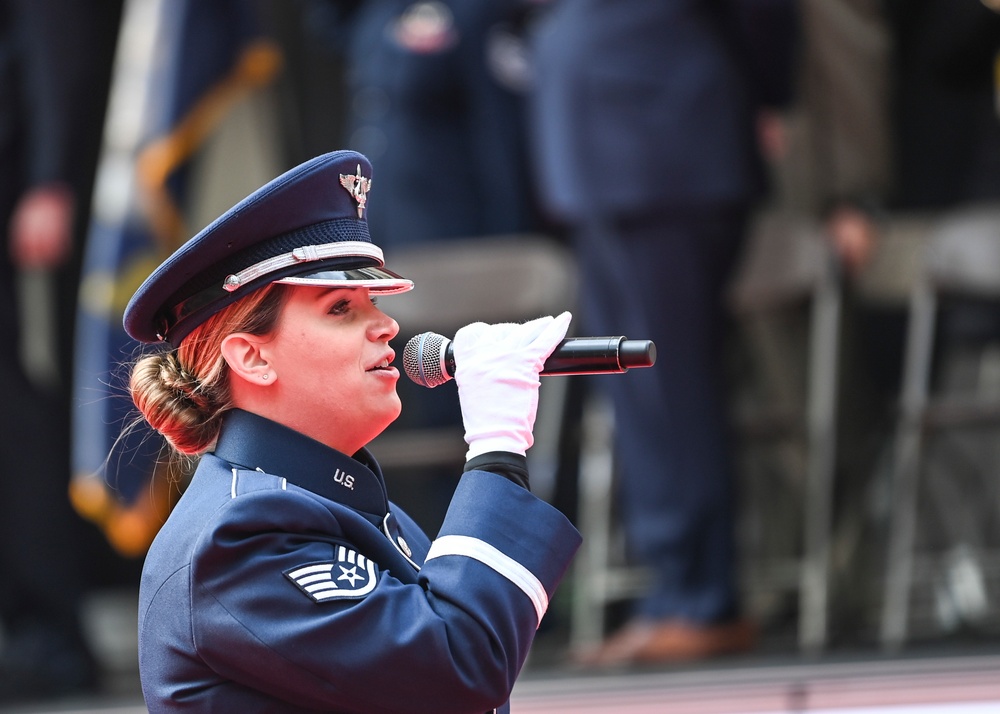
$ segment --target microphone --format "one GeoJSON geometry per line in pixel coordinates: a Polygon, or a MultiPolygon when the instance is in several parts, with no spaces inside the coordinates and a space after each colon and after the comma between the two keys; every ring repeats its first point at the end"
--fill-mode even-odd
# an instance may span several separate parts
{"type": "MultiPolygon", "coordinates": [[[[547,359],[540,374],[544,376],[622,373],[633,367],[650,367],[656,362],[656,346],[651,340],[629,340],[622,336],[610,337],[584,337],[564,339],[547,359]]],[[[453,378],[455,373],[454,349],[451,340],[433,332],[425,332],[412,337],[403,348],[403,365],[407,376],[414,382],[425,387],[432,388],[443,384],[453,378]]]]}

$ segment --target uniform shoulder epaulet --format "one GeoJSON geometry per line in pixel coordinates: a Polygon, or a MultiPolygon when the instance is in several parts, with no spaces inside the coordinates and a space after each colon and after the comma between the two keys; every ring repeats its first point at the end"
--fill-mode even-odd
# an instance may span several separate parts
{"type": "Polygon", "coordinates": [[[263,472],[259,470],[242,469],[232,468],[231,498],[260,491],[273,490],[286,490],[287,486],[286,479],[263,472]]]}

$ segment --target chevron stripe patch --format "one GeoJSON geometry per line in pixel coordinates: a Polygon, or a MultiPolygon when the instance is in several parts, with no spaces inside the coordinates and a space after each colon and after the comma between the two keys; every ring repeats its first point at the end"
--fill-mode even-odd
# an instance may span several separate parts
{"type": "Polygon", "coordinates": [[[373,590],[377,583],[377,567],[372,561],[356,551],[341,545],[336,549],[336,560],[309,563],[285,571],[284,575],[302,592],[317,603],[346,598],[363,598],[373,590]]]}

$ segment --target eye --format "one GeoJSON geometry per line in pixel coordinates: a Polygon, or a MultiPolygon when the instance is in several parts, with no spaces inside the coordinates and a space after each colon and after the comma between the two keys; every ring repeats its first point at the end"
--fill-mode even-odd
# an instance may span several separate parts
{"type": "Polygon", "coordinates": [[[377,306],[379,301],[377,297],[375,296],[370,296],[370,301],[372,305],[377,306]]]}
{"type": "Polygon", "coordinates": [[[350,313],[351,303],[349,299],[344,298],[338,300],[332,305],[328,311],[328,314],[340,316],[350,313]]]}

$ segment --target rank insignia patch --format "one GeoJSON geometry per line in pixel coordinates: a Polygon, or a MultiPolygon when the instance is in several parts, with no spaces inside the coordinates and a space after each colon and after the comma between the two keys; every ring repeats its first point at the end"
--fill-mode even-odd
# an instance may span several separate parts
{"type": "Polygon", "coordinates": [[[311,563],[285,571],[284,575],[311,599],[317,602],[346,598],[362,598],[373,590],[377,582],[377,568],[373,562],[354,550],[343,546],[337,546],[336,560],[311,563]]]}

